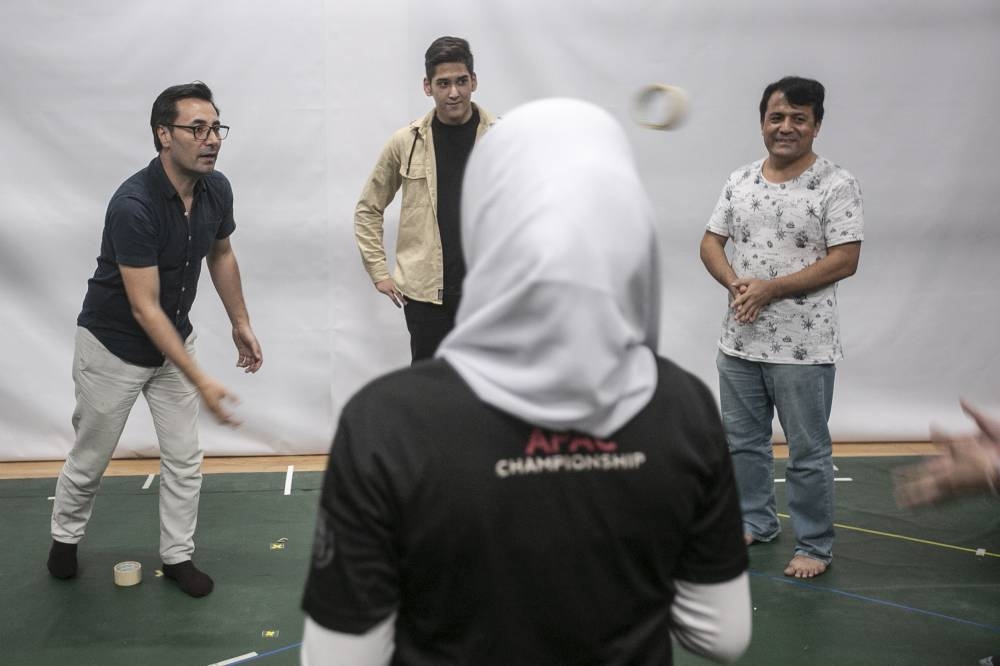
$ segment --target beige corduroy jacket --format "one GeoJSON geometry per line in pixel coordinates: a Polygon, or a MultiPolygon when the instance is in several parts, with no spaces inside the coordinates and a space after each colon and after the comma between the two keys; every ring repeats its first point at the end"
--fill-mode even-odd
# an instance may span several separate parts
{"type": "MultiPolygon", "coordinates": [[[[437,219],[436,165],[431,125],[435,110],[396,131],[386,144],[363,190],[355,210],[355,235],[364,266],[374,283],[392,277],[400,291],[409,299],[441,304],[443,288],[443,255],[437,219]],[[390,276],[383,240],[384,211],[401,188],[402,193],[394,269],[390,276]]],[[[494,116],[473,102],[480,119],[476,135],[477,141],[495,121],[494,116]]]]}

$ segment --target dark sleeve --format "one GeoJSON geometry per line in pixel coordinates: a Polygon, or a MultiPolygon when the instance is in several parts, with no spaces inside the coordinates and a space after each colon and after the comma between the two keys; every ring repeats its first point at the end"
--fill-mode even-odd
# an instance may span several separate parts
{"type": "Polygon", "coordinates": [[[234,209],[234,196],[231,185],[227,178],[221,172],[215,172],[219,185],[219,199],[222,210],[222,219],[215,239],[223,239],[229,237],[235,230],[234,209]]]}
{"type": "Polygon", "coordinates": [[[748,568],[748,556],[742,533],[742,521],[733,469],[719,413],[712,395],[702,382],[691,376],[695,384],[695,392],[698,398],[696,408],[686,411],[695,420],[689,425],[701,433],[698,449],[704,460],[706,474],[702,480],[701,499],[688,535],[688,541],[681,555],[676,573],[678,579],[701,584],[720,583],[733,579],[748,568]]]}
{"type": "Polygon", "coordinates": [[[396,550],[396,513],[389,483],[374,446],[356,438],[355,432],[372,432],[367,428],[354,429],[350,415],[341,418],[331,451],[320,500],[311,566],[305,589],[302,607],[317,623],[331,630],[354,634],[364,633],[397,609],[399,601],[398,558],[396,550]]]}
{"type": "Polygon", "coordinates": [[[149,267],[158,265],[160,238],[149,207],[142,200],[129,196],[116,196],[109,205],[106,221],[106,229],[114,254],[116,264],[134,267],[149,267]]]}

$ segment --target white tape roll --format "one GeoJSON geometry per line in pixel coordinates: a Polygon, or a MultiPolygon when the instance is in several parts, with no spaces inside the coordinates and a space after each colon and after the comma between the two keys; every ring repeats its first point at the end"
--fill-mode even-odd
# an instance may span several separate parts
{"type": "Polygon", "coordinates": [[[651,84],[640,89],[635,98],[633,109],[633,119],[640,125],[651,129],[666,130],[675,128],[681,124],[687,112],[687,93],[681,88],[674,86],[662,84],[651,84]]]}
{"type": "Polygon", "coordinates": [[[116,585],[121,586],[132,586],[141,582],[141,563],[133,561],[118,562],[114,567],[114,580],[116,585]]]}

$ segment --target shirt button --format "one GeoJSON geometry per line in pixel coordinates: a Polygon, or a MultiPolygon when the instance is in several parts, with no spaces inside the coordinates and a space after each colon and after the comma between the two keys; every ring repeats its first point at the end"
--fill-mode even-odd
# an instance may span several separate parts
{"type": "Polygon", "coordinates": [[[185,267],[189,266],[190,262],[188,261],[185,262],[185,267]]]}
{"type": "Polygon", "coordinates": [[[191,240],[191,236],[189,235],[187,238],[188,242],[189,241],[191,240]]]}
{"type": "Polygon", "coordinates": [[[181,314],[181,310],[179,308],[176,312],[177,315],[179,316],[181,314]]]}
{"type": "Polygon", "coordinates": [[[186,286],[182,286],[181,290],[182,292],[186,291],[186,286]]]}

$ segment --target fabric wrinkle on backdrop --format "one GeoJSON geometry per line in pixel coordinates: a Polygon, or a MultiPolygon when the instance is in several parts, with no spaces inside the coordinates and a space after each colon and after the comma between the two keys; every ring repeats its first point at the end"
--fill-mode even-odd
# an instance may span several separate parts
{"type": "MultiPolygon", "coordinates": [[[[715,387],[714,348],[724,296],[700,266],[695,251],[722,178],[737,164],[763,152],[753,110],[760,84],[790,71],[824,81],[832,101],[822,135],[830,160],[847,165],[864,185],[868,236],[861,270],[840,290],[845,350],[830,426],[835,441],[926,440],[928,420],[958,430],[967,423],[955,400],[959,395],[995,414],[1000,398],[992,381],[1000,362],[994,335],[1000,321],[991,284],[1000,283],[1000,233],[992,208],[1000,135],[987,131],[999,98],[990,64],[1000,63],[1000,6],[992,0],[891,5],[852,0],[833,6],[774,1],[716,6],[623,0],[614,6],[556,0],[532,7],[533,20],[523,22],[524,1],[466,7],[459,18],[443,0],[427,0],[416,13],[402,0],[372,3],[294,0],[279,6],[226,0],[214,3],[94,0],[83,5],[50,0],[8,7],[0,27],[0,57],[7,67],[0,83],[0,200],[0,302],[5,319],[0,331],[0,460],[62,459],[71,446],[72,381],[67,372],[85,280],[92,273],[108,192],[154,154],[145,121],[151,95],[178,81],[204,80],[221,100],[221,120],[232,127],[219,167],[234,183],[240,236],[236,242],[255,331],[268,352],[268,367],[251,383],[233,365],[226,317],[211,297],[200,300],[193,313],[208,370],[240,396],[243,427],[233,431],[202,422],[205,455],[324,453],[345,399],[374,376],[409,362],[403,316],[380,301],[358,261],[350,215],[372,159],[393,129],[428,109],[420,83],[422,50],[443,31],[440,16],[452,16],[447,32],[465,36],[475,47],[478,77],[489,84],[489,107],[499,115],[528,99],[561,94],[587,99],[611,112],[626,128],[660,225],[664,283],[681,286],[664,294],[661,350],[715,387]],[[655,132],[631,122],[629,104],[636,91],[655,81],[680,86],[690,94],[687,120],[675,131],[655,132]],[[782,30],[783,48],[768,49],[775,30],[782,30]],[[155,30],[155,22],[183,30],[155,30]]],[[[157,456],[146,408],[139,405],[117,451],[118,457],[157,456]]],[[[396,203],[387,212],[386,228],[395,227],[396,203]]]]}

